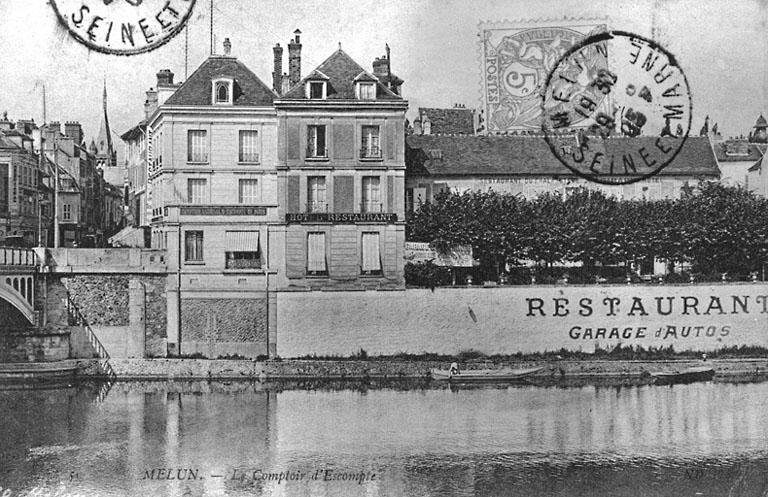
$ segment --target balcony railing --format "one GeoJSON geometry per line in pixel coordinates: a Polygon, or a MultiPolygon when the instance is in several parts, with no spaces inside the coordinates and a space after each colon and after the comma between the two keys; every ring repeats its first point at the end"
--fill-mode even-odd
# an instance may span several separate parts
{"type": "Polygon", "coordinates": [[[306,212],[328,212],[328,204],[324,202],[309,201],[306,206],[306,212]]]}
{"type": "Polygon", "coordinates": [[[367,201],[360,204],[360,211],[364,213],[373,213],[384,212],[383,203],[375,201],[367,201]]]}
{"type": "Polygon", "coordinates": [[[252,163],[258,163],[259,161],[259,154],[257,153],[241,153],[239,157],[239,162],[252,163]]]}
{"type": "Polygon", "coordinates": [[[261,269],[262,266],[260,258],[253,258],[251,259],[227,259],[226,264],[226,269],[261,269]]]}
{"type": "Polygon", "coordinates": [[[367,146],[369,147],[364,147],[360,149],[360,158],[369,158],[374,159],[372,158],[381,159],[381,151],[380,147],[376,146],[367,146]]]}
{"type": "Polygon", "coordinates": [[[328,158],[327,152],[327,148],[317,149],[317,150],[312,147],[308,147],[306,151],[306,157],[312,159],[310,158],[323,159],[328,158]]]}

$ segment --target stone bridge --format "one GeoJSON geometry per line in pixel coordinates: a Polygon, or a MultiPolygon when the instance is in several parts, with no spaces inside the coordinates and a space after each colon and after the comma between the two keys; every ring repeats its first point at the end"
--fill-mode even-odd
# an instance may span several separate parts
{"type": "MultiPolygon", "coordinates": [[[[34,307],[37,266],[37,257],[33,249],[0,247],[0,297],[20,312],[31,325],[38,325],[37,314],[34,307]]],[[[0,323],[4,318],[0,316],[0,323]]]]}

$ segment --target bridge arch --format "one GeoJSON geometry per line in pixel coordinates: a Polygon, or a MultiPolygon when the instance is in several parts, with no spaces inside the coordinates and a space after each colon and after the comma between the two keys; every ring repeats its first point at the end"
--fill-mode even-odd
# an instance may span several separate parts
{"type": "Polygon", "coordinates": [[[29,323],[34,325],[36,321],[34,309],[34,276],[26,274],[8,274],[0,276],[0,299],[2,299],[19,311],[29,323]]]}

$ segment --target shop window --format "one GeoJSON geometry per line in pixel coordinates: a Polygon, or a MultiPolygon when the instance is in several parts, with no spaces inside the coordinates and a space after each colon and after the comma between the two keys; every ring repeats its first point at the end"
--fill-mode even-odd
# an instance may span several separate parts
{"type": "Polygon", "coordinates": [[[227,269],[260,269],[262,266],[262,256],[260,248],[259,235],[259,231],[229,231],[225,232],[226,251],[225,255],[226,259],[225,265],[227,269]]]}

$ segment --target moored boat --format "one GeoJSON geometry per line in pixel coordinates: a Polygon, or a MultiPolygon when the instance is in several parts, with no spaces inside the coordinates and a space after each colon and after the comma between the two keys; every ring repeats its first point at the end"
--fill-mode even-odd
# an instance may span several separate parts
{"type": "Polygon", "coordinates": [[[450,370],[432,369],[430,373],[432,378],[436,380],[445,380],[457,382],[484,381],[511,381],[521,379],[534,374],[544,369],[541,366],[536,368],[518,369],[503,368],[499,369],[465,370],[455,374],[451,373],[450,370]]]}
{"type": "Polygon", "coordinates": [[[651,373],[656,384],[690,383],[700,381],[707,381],[712,379],[716,373],[713,367],[692,367],[681,371],[675,371],[651,373]]]}

